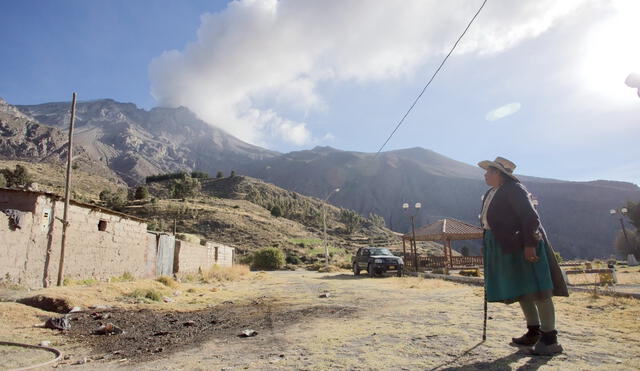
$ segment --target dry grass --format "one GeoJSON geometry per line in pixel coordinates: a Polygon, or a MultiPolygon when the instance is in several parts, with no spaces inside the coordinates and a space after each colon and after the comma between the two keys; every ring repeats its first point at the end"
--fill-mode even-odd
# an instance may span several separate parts
{"type": "Polygon", "coordinates": [[[174,288],[178,287],[178,283],[172,278],[168,276],[161,276],[157,278],[156,281],[161,283],[166,286],[170,288],[174,288]]]}
{"type": "Polygon", "coordinates": [[[214,281],[236,281],[244,278],[249,275],[250,271],[249,267],[245,265],[235,265],[231,267],[223,267],[216,265],[214,265],[202,273],[202,276],[204,280],[209,282],[214,281]]]}

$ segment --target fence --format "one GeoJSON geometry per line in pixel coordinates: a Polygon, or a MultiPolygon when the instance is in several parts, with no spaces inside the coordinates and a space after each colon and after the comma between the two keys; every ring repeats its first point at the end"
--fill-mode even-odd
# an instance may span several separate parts
{"type": "MultiPolygon", "coordinates": [[[[425,255],[427,256],[417,255],[418,265],[418,270],[438,268],[449,267],[450,263],[449,258],[443,256],[425,255]]],[[[476,266],[483,266],[483,256],[455,256],[450,258],[453,268],[460,268],[476,266]]],[[[405,265],[408,269],[413,270],[413,266],[414,258],[413,254],[406,254],[404,258],[405,265]]]]}

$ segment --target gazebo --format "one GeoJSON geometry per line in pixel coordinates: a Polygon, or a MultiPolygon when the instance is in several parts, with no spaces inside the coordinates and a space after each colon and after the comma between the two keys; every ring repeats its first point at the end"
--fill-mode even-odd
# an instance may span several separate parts
{"type": "Polygon", "coordinates": [[[483,238],[483,229],[475,225],[470,224],[451,218],[445,218],[423,227],[418,228],[413,233],[409,233],[402,236],[404,254],[406,255],[405,241],[409,241],[413,251],[414,260],[413,262],[415,270],[418,265],[417,258],[416,241],[440,241],[444,242],[444,253],[445,261],[448,259],[449,267],[453,269],[453,262],[451,245],[451,241],[460,240],[470,240],[483,238]]]}

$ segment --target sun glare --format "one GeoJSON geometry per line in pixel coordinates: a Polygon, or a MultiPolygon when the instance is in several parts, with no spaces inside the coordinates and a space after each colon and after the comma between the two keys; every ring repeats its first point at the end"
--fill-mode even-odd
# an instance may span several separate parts
{"type": "Polygon", "coordinates": [[[633,72],[640,73],[640,31],[638,27],[640,20],[640,1],[634,0],[629,1],[621,0],[611,2],[615,9],[615,13],[593,28],[586,37],[585,54],[582,58],[582,65],[580,69],[580,78],[585,84],[590,93],[594,93],[616,105],[638,104],[638,97],[636,91],[624,84],[627,76],[633,72]]]}

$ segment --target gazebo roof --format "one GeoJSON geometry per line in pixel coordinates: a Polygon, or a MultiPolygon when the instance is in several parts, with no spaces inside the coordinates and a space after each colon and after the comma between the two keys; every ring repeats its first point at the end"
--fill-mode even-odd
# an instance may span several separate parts
{"type": "MultiPolygon", "coordinates": [[[[428,225],[415,229],[416,241],[442,241],[479,239],[483,237],[483,229],[478,226],[470,224],[451,218],[445,218],[428,225]]],[[[408,233],[403,236],[403,239],[412,240],[413,238],[412,234],[408,233]]]]}

